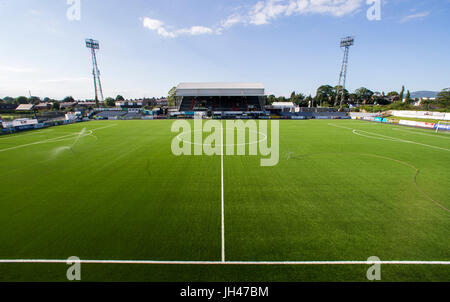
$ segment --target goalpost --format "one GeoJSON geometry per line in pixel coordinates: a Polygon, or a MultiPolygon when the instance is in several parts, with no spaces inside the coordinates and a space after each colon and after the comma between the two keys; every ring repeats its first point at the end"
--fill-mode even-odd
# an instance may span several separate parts
{"type": "Polygon", "coordinates": [[[442,131],[447,132],[445,131],[450,131],[450,121],[439,121],[436,125],[436,133],[440,132],[438,131],[442,131]]]}

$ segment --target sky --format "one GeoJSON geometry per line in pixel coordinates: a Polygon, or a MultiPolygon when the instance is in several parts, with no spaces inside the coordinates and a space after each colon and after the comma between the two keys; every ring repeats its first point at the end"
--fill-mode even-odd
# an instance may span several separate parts
{"type": "Polygon", "coordinates": [[[84,43],[85,37],[100,40],[98,60],[105,97],[121,95],[127,98],[156,97],[165,96],[171,88],[181,82],[260,82],[266,87],[266,93],[287,96],[293,91],[314,95],[317,88],[324,84],[337,85],[343,53],[339,46],[340,39],[348,35],[355,36],[355,44],[350,50],[347,85],[350,92],[362,86],[378,92],[400,91],[402,84],[411,91],[426,90],[439,91],[450,86],[450,0],[163,0],[0,0],[0,97],[26,95],[59,98],[71,95],[77,99],[92,99],[94,95],[91,56],[84,43]]]}

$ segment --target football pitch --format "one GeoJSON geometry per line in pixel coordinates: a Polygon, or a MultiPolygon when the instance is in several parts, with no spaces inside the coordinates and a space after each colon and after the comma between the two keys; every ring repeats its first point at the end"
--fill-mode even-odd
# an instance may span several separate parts
{"type": "MultiPolygon", "coordinates": [[[[279,162],[275,167],[260,166],[261,155],[174,156],[170,147],[177,134],[170,131],[173,121],[99,121],[67,125],[0,137],[0,281],[66,281],[67,259],[73,255],[81,259],[82,281],[367,281],[368,257],[375,256],[384,262],[381,266],[382,281],[450,281],[450,135],[429,130],[349,120],[279,121],[279,162]]],[[[224,136],[229,131],[222,120],[224,136]]]]}

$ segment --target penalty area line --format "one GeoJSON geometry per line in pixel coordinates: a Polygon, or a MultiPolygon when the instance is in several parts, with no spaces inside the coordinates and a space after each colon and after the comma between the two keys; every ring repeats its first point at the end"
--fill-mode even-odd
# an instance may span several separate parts
{"type": "Polygon", "coordinates": [[[170,261],[136,260],[87,260],[79,259],[81,260],[45,259],[12,259],[6,260],[0,260],[0,264],[36,263],[58,264],[63,263],[106,264],[136,264],[159,265],[270,265],[331,265],[372,265],[376,264],[389,265],[450,265],[450,261],[402,261],[398,260],[388,261],[223,261],[170,261]]]}

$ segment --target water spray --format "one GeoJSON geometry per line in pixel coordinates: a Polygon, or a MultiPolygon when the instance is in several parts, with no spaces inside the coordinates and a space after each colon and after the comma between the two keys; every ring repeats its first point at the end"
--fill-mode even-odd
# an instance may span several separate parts
{"type": "Polygon", "coordinates": [[[77,143],[81,137],[85,134],[86,134],[86,128],[83,128],[76,138],[72,145],[70,147],[70,151],[71,149],[72,153],[76,153],[75,152],[73,149],[73,148],[77,143]]]}

